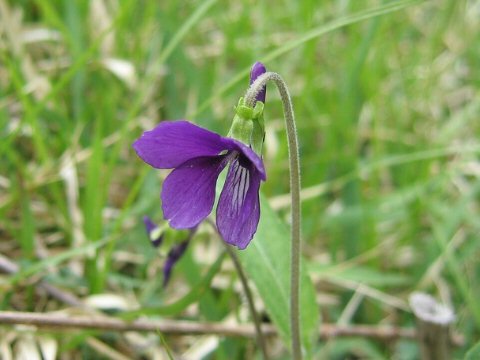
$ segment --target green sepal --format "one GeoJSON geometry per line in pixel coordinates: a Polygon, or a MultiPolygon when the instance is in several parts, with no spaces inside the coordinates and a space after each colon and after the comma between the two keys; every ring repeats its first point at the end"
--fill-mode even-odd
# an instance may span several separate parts
{"type": "Polygon", "coordinates": [[[257,101],[255,107],[253,108],[245,104],[244,98],[242,97],[235,108],[235,113],[230,130],[227,136],[240,141],[249,146],[261,157],[265,132],[263,115],[264,105],[261,101],[257,101]]]}

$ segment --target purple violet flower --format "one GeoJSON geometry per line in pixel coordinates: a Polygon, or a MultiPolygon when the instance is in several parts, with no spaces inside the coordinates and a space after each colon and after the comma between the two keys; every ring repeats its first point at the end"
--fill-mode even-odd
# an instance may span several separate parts
{"type": "MultiPolygon", "coordinates": [[[[252,148],[252,142],[247,140],[254,138],[256,151],[260,152],[263,141],[263,106],[259,115],[249,108],[247,113],[261,117],[261,125],[259,119],[239,116],[237,112],[232,128],[239,129],[233,137],[224,137],[186,121],[164,121],[152,130],[144,132],[141,137],[134,142],[133,146],[138,156],[152,167],[160,169],[174,169],[164,181],[161,195],[164,218],[169,221],[170,227],[178,229],[186,229],[195,227],[211,213],[215,199],[217,178],[225,167],[229,166],[226,180],[217,205],[216,222],[219,232],[225,241],[242,249],[246,248],[255,234],[258,225],[260,214],[259,192],[260,182],[266,180],[266,173],[262,159],[252,148]],[[253,124],[249,133],[245,131],[243,123],[253,124]],[[243,138],[247,144],[237,139],[243,138]]],[[[250,83],[266,71],[265,66],[258,62],[253,65],[250,76],[250,83]]],[[[257,95],[257,101],[265,102],[266,90],[265,88],[257,95]]]]}
{"type": "MultiPolygon", "coordinates": [[[[260,62],[255,62],[251,69],[250,76],[250,84],[251,86],[258,77],[266,72],[266,69],[264,65],[260,62]]],[[[256,101],[260,101],[265,104],[266,94],[266,86],[264,86],[261,91],[260,91],[256,97],[256,101]]]]}
{"type": "Polygon", "coordinates": [[[139,157],[154,168],[163,169],[174,168],[164,181],[161,196],[164,216],[173,228],[186,229],[195,227],[211,213],[214,204],[217,178],[224,168],[230,164],[224,187],[220,196],[217,208],[217,227],[224,240],[228,243],[243,249],[248,245],[256,231],[260,215],[259,192],[260,182],[267,179],[262,159],[248,146],[237,140],[222,136],[181,119],[180,121],[164,121],[151,131],[147,131],[132,144],[139,157]]]}
{"type": "Polygon", "coordinates": [[[172,248],[169,252],[165,263],[163,269],[163,287],[167,286],[170,279],[172,270],[174,266],[183,255],[187,248],[189,243],[189,239],[177,245],[172,248]]]}

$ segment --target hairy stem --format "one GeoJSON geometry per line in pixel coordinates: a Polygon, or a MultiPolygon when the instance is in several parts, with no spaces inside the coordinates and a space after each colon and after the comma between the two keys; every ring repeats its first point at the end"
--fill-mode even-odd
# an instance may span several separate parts
{"type": "Polygon", "coordinates": [[[300,193],[300,169],[297,134],[292,103],[288,89],[285,82],[279,74],[272,72],[267,72],[256,79],[247,92],[245,96],[245,105],[254,107],[256,97],[268,81],[273,81],[277,87],[282,100],[287,134],[289,157],[290,179],[291,205],[291,289],[290,310],[290,319],[292,339],[292,349],[293,359],[298,360],[302,359],[300,336],[299,292],[300,270],[301,236],[300,238],[301,218],[300,193]]]}

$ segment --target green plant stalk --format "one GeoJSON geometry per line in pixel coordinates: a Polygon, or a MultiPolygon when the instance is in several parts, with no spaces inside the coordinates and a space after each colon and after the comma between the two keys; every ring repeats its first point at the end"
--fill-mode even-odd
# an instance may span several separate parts
{"type": "Polygon", "coordinates": [[[221,239],[223,244],[225,245],[226,251],[230,257],[241,282],[247,301],[249,309],[251,315],[253,320],[256,333],[256,337],[257,345],[261,351],[264,360],[268,360],[269,358],[264,337],[262,331],[261,326],[261,322],[254,304],[253,296],[248,282],[247,277],[240,261],[234,249],[232,249],[231,245],[227,244],[222,238],[215,223],[209,219],[207,219],[207,222],[214,230],[221,239]]]}
{"type": "Polygon", "coordinates": [[[298,140],[294,116],[292,101],[286,84],[279,74],[272,72],[267,72],[256,79],[245,95],[245,105],[254,107],[256,97],[268,81],[273,81],[277,87],[282,100],[287,135],[288,145],[290,177],[291,207],[291,275],[290,304],[290,321],[292,341],[291,343],[292,349],[293,359],[297,360],[302,359],[302,354],[300,336],[299,290],[300,273],[301,235],[300,237],[301,223],[300,184],[300,166],[298,146],[298,140]]]}
{"type": "Polygon", "coordinates": [[[260,349],[265,360],[269,359],[267,350],[261,327],[260,320],[254,304],[253,298],[247,279],[246,275],[238,258],[236,254],[234,249],[228,244],[222,241],[225,245],[227,252],[232,260],[233,263],[238,274],[243,287],[251,315],[252,316],[256,332],[257,345],[260,349]]]}

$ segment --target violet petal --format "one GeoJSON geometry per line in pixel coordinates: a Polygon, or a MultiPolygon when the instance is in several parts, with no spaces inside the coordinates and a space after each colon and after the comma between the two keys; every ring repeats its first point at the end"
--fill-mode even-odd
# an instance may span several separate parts
{"type": "Polygon", "coordinates": [[[152,130],[144,132],[141,137],[133,143],[133,147],[140,158],[151,166],[155,168],[167,169],[177,167],[186,161],[196,157],[217,155],[225,149],[224,138],[215,133],[183,120],[177,121],[164,121],[152,130]]]}
{"type": "Polygon", "coordinates": [[[171,272],[174,266],[182,256],[186,250],[189,243],[189,241],[187,240],[173,247],[169,252],[165,263],[163,269],[163,288],[167,285],[169,281],[171,276],[171,272]]]}
{"type": "Polygon", "coordinates": [[[220,196],[217,208],[217,215],[216,219],[218,230],[225,241],[230,244],[235,245],[240,249],[244,249],[252,239],[257,229],[260,215],[259,190],[261,179],[261,175],[257,169],[245,158],[241,156],[231,163],[224,186],[220,196]]]}
{"type": "Polygon", "coordinates": [[[225,147],[228,150],[234,150],[239,152],[247,158],[254,166],[258,172],[260,176],[261,180],[266,181],[266,173],[263,161],[251,148],[240,141],[230,138],[223,138],[225,147]]]}
{"type": "Polygon", "coordinates": [[[147,233],[150,237],[151,232],[157,228],[157,225],[151,220],[149,216],[144,216],[143,219],[147,233]]]}
{"type": "MultiPolygon", "coordinates": [[[[258,77],[266,72],[266,69],[264,65],[260,62],[255,62],[251,69],[250,76],[250,86],[258,77]]],[[[260,91],[256,97],[256,101],[260,101],[265,104],[266,94],[266,86],[264,86],[261,91],[260,91]]]]}
{"type": "Polygon", "coordinates": [[[143,220],[144,222],[147,234],[152,244],[155,248],[159,247],[163,240],[164,233],[163,235],[163,233],[158,227],[148,216],[144,216],[143,220]]]}
{"type": "Polygon", "coordinates": [[[173,170],[164,181],[161,195],[164,218],[169,221],[171,227],[179,229],[192,228],[200,223],[203,219],[207,217],[213,208],[217,178],[226,165],[226,155],[220,155],[218,156],[207,156],[199,157],[189,160],[173,170]]]}

